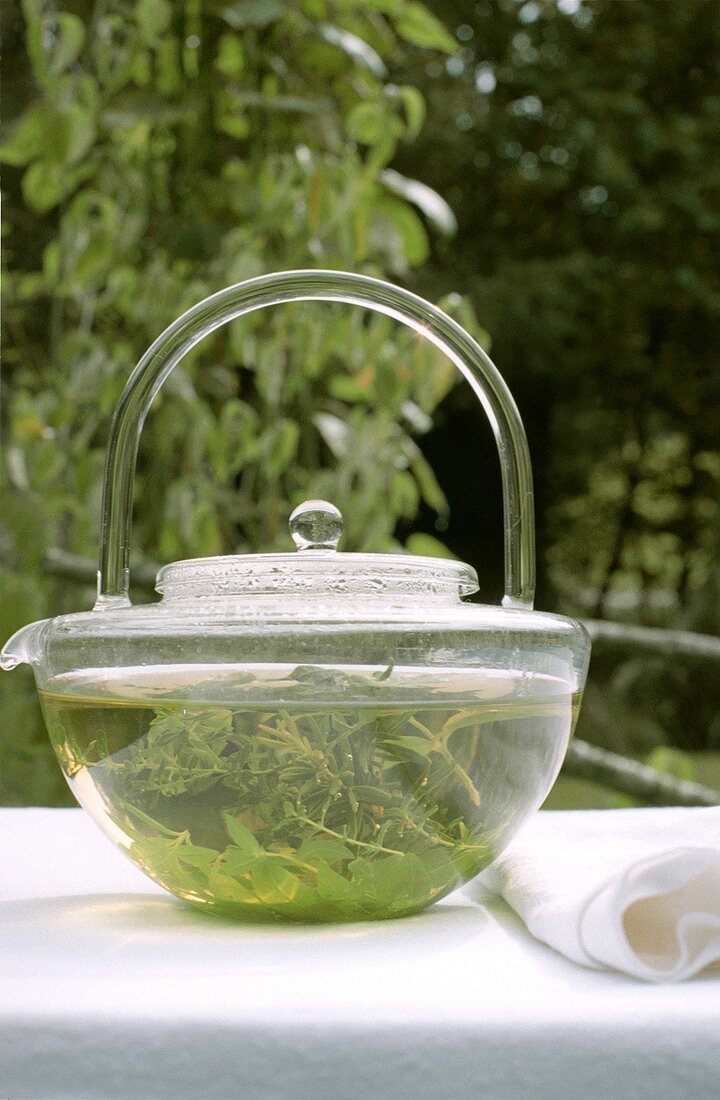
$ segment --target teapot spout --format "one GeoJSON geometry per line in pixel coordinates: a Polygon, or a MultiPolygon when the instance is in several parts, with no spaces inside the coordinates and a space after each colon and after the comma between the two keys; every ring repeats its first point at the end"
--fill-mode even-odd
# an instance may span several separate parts
{"type": "Polygon", "coordinates": [[[41,657],[40,641],[44,632],[44,628],[51,620],[44,619],[23,627],[10,637],[0,652],[0,668],[4,670],[10,670],[23,663],[33,664],[41,657]]]}

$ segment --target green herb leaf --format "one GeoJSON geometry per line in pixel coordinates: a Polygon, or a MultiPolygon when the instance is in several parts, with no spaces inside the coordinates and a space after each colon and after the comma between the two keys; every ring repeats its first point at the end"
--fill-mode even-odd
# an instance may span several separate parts
{"type": "Polygon", "coordinates": [[[375,787],[355,784],[351,790],[359,802],[370,804],[382,807],[389,806],[396,804],[400,797],[397,792],[391,792],[375,787]]]}
{"type": "Polygon", "coordinates": [[[218,852],[214,849],[207,848],[187,843],[178,849],[178,858],[183,862],[195,867],[206,868],[214,862],[218,857],[218,852]]]}
{"type": "Polygon", "coordinates": [[[331,838],[325,839],[313,838],[303,842],[297,850],[297,858],[304,862],[312,863],[316,860],[324,861],[329,864],[352,859],[354,854],[352,850],[341,841],[331,838]]]}
{"type": "Polygon", "coordinates": [[[251,855],[258,855],[262,853],[263,849],[256,839],[252,832],[235,817],[228,813],[224,813],[223,817],[228,834],[233,843],[244,853],[251,855]]]}
{"type": "Polygon", "coordinates": [[[321,867],[318,872],[317,881],[317,893],[323,900],[335,902],[342,902],[351,900],[356,892],[356,887],[347,879],[328,867],[321,867]]]}
{"type": "Polygon", "coordinates": [[[252,886],[259,899],[264,902],[272,904],[285,903],[292,901],[298,893],[301,884],[299,878],[277,863],[266,858],[258,863],[253,869],[251,875],[252,886]]]}

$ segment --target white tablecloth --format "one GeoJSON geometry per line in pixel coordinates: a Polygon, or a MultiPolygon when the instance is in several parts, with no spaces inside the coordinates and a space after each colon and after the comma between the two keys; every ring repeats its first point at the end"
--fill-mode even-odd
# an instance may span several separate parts
{"type": "Polygon", "coordinates": [[[720,977],[710,974],[680,985],[647,985],[616,974],[583,970],[533,940],[502,901],[480,908],[458,893],[420,916],[390,922],[334,927],[243,927],[192,911],[153,885],[106,840],[82,810],[0,810],[0,1100],[281,1100],[506,1100],[594,1100],[600,1098],[683,1100],[720,1096],[720,977]]]}

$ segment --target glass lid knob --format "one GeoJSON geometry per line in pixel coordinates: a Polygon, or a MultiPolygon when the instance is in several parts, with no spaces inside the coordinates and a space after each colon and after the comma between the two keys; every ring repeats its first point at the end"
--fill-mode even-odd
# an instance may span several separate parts
{"type": "Polygon", "coordinates": [[[320,500],[311,500],[303,502],[289,516],[289,530],[297,550],[327,550],[336,551],[343,531],[343,517],[338,508],[328,501],[320,500]]]}

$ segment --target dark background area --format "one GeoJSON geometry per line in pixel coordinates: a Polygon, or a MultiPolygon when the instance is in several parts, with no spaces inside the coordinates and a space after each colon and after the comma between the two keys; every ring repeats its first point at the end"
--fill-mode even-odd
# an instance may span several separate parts
{"type": "MultiPolygon", "coordinates": [[[[718,323],[718,229],[720,225],[718,33],[720,6],[702,1],[680,5],[616,1],[590,4],[445,3],[433,5],[461,42],[459,54],[444,62],[421,61],[413,71],[429,100],[428,123],[417,141],[398,156],[401,171],[421,176],[451,202],[460,226],[454,241],[435,242],[431,263],[418,274],[423,289],[433,294],[461,285],[493,339],[492,351],[521,405],[534,460],[538,500],[541,601],[552,604],[559,596],[554,557],[559,555],[564,578],[592,590],[570,595],[578,607],[597,615],[618,590],[635,594],[634,619],[672,621],[659,610],[672,589],[685,612],[703,581],[691,560],[718,549],[699,515],[698,498],[718,494],[697,462],[698,455],[716,450],[720,378],[715,341],[718,323]],[[610,508],[604,505],[602,476],[593,494],[591,483],[599,471],[625,480],[610,508]],[[653,472],[670,483],[639,494],[650,452],[665,449],[652,457],[653,472]],[[592,526],[592,561],[587,561],[587,523],[572,523],[572,510],[585,508],[592,526]]],[[[458,547],[464,550],[481,535],[464,503],[466,479],[450,479],[454,518],[462,508],[458,547]]],[[[436,469],[455,473],[450,448],[438,439],[436,469]]],[[[466,405],[466,395],[452,394],[452,418],[466,405]]],[[[702,628],[718,627],[704,599],[702,628]]]]}

